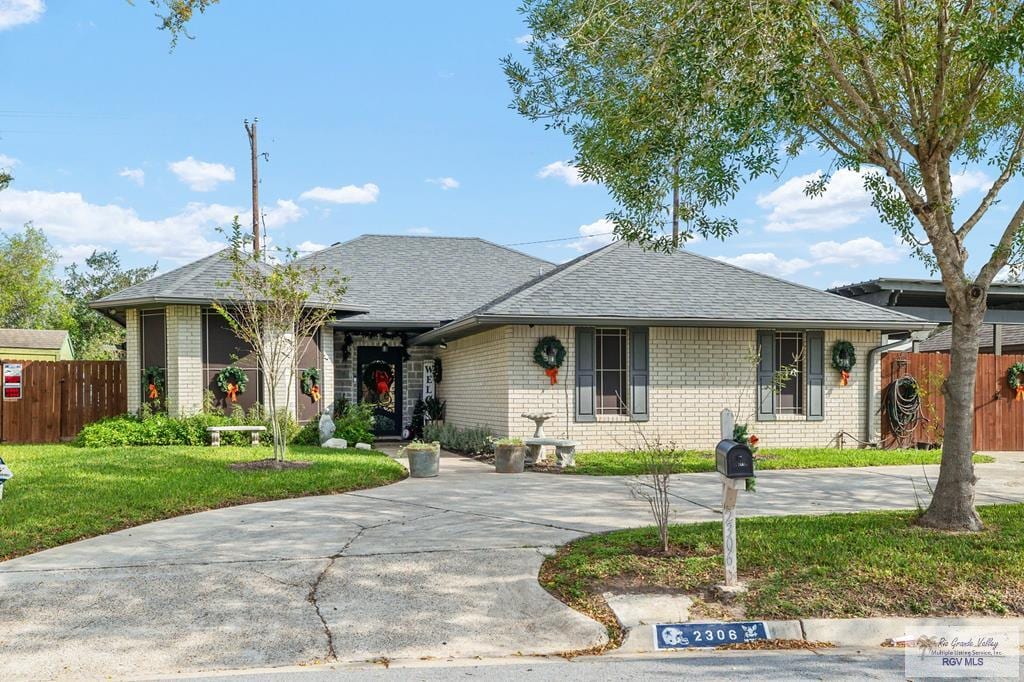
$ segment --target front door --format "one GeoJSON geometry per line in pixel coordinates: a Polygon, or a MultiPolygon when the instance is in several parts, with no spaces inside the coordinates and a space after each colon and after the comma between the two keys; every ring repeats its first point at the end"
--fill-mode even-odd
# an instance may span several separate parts
{"type": "Polygon", "coordinates": [[[402,350],[398,348],[391,348],[384,350],[378,347],[360,347],[357,351],[357,379],[359,386],[358,393],[359,401],[371,404],[374,408],[374,434],[378,436],[399,436],[402,431],[402,350]]]}

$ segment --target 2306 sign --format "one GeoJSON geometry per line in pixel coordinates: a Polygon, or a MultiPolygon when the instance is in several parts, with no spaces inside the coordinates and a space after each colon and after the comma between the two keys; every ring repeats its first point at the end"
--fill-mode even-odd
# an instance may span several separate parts
{"type": "Polygon", "coordinates": [[[714,647],[768,639],[768,634],[764,622],[704,623],[659,624],[654,626],[655,648],[659,650],[698,647],[714,647]]]}

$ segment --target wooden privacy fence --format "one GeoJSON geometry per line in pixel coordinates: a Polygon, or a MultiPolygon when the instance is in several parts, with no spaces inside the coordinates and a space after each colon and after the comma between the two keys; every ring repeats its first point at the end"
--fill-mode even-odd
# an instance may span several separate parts
{"type": "Polygon", "coordinates": [[[0,401],[0,441],[12,443],[53,443],[73,439],[85,424],[107,417],[125,413],[127,409],[127,378],[126,363],[122,361],[59,361],[55,362],[12,360],[3,361],[23,365],[23,390],[21,399],[0,401]]]}
{"type": "MultiPolygon", "coordinates": [[[[974,401],[974,426],[973,441],[975,450],[1024,450],[1024,401],[1015,401],[1015,392],[1008,387],[1007,372],[1012,365],[1024,361],[1024,355],[1003,355],[979,354],[974,401]]],[[[893,434],[885,412],[893,380],[905,375],[913,376],[923,390],[922,409],[924,420],[916,428],[912,438],[902,444],[935,443],[941,442],[944,397],[941,391],[942,383],[949,371],[950,356],[946,353],[887,353],[882,360],[883,415],[882,422],[883,435],[887,443],[893,434]]]]}

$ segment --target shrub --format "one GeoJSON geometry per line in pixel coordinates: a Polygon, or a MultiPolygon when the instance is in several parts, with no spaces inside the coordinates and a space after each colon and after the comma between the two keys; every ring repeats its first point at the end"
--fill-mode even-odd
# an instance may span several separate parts
{"type": "Polygon", "coordinates": [[[340,410],[336,410],[335,420],[335,437],[343,438],[351,445],[360,442],[372,444],[375,438],[372,432],[374,415],[372,406],[366,403],[350,403],[346,401],[340,410]]]}
{"type": "Polygon", "coordinates": [[[490,452],[492,448],[493,433],[488,427],[474,427],[463,429],[459,429],[449,424],[428,423],[425,427],[423,439],[427,441],[438,441],[445,449],[466,454],[480,454],[490,452]]]}
{"type": "Polygon", "coordinates": [[[313,420],[302,426],[291,439],[291,444],[297,445],[320,446],[319,425],[319,420],[313,420]]]}
{"type": "MultiPolygon", "coordinates": [[[[270,427],[261,410],[253,410],[247,415],[239,408],[230,416],[212,413],[202,413],[185,417],[174,418],[163,413],[143,411],[138,415],[123,415],[106,419],[86,425],[76,438],[75,444],[84,447],[110,447],[168,445],[198,446],[207,444],[209,439],[206,429],[211,426],[246,425],[261,425],[270,427]]],[[[221,442],[225,445],[249,445],[251,436],[247,433],[229,433],[222,433],[221,442]]],[[[289,431],[297,430],[293,420],[289,421],[289,431]]]]}

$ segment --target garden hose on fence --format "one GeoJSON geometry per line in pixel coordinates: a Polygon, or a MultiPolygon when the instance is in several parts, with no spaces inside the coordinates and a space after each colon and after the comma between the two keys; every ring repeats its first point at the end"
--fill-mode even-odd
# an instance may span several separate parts
{"type": "Polygon", "coordinates": [[[917,380],[912,376],[906,375],[893,381],[888,391],[887,414],[893,435],[899,441],[913,434],[922,417],[921,393],[917,380]]]}

